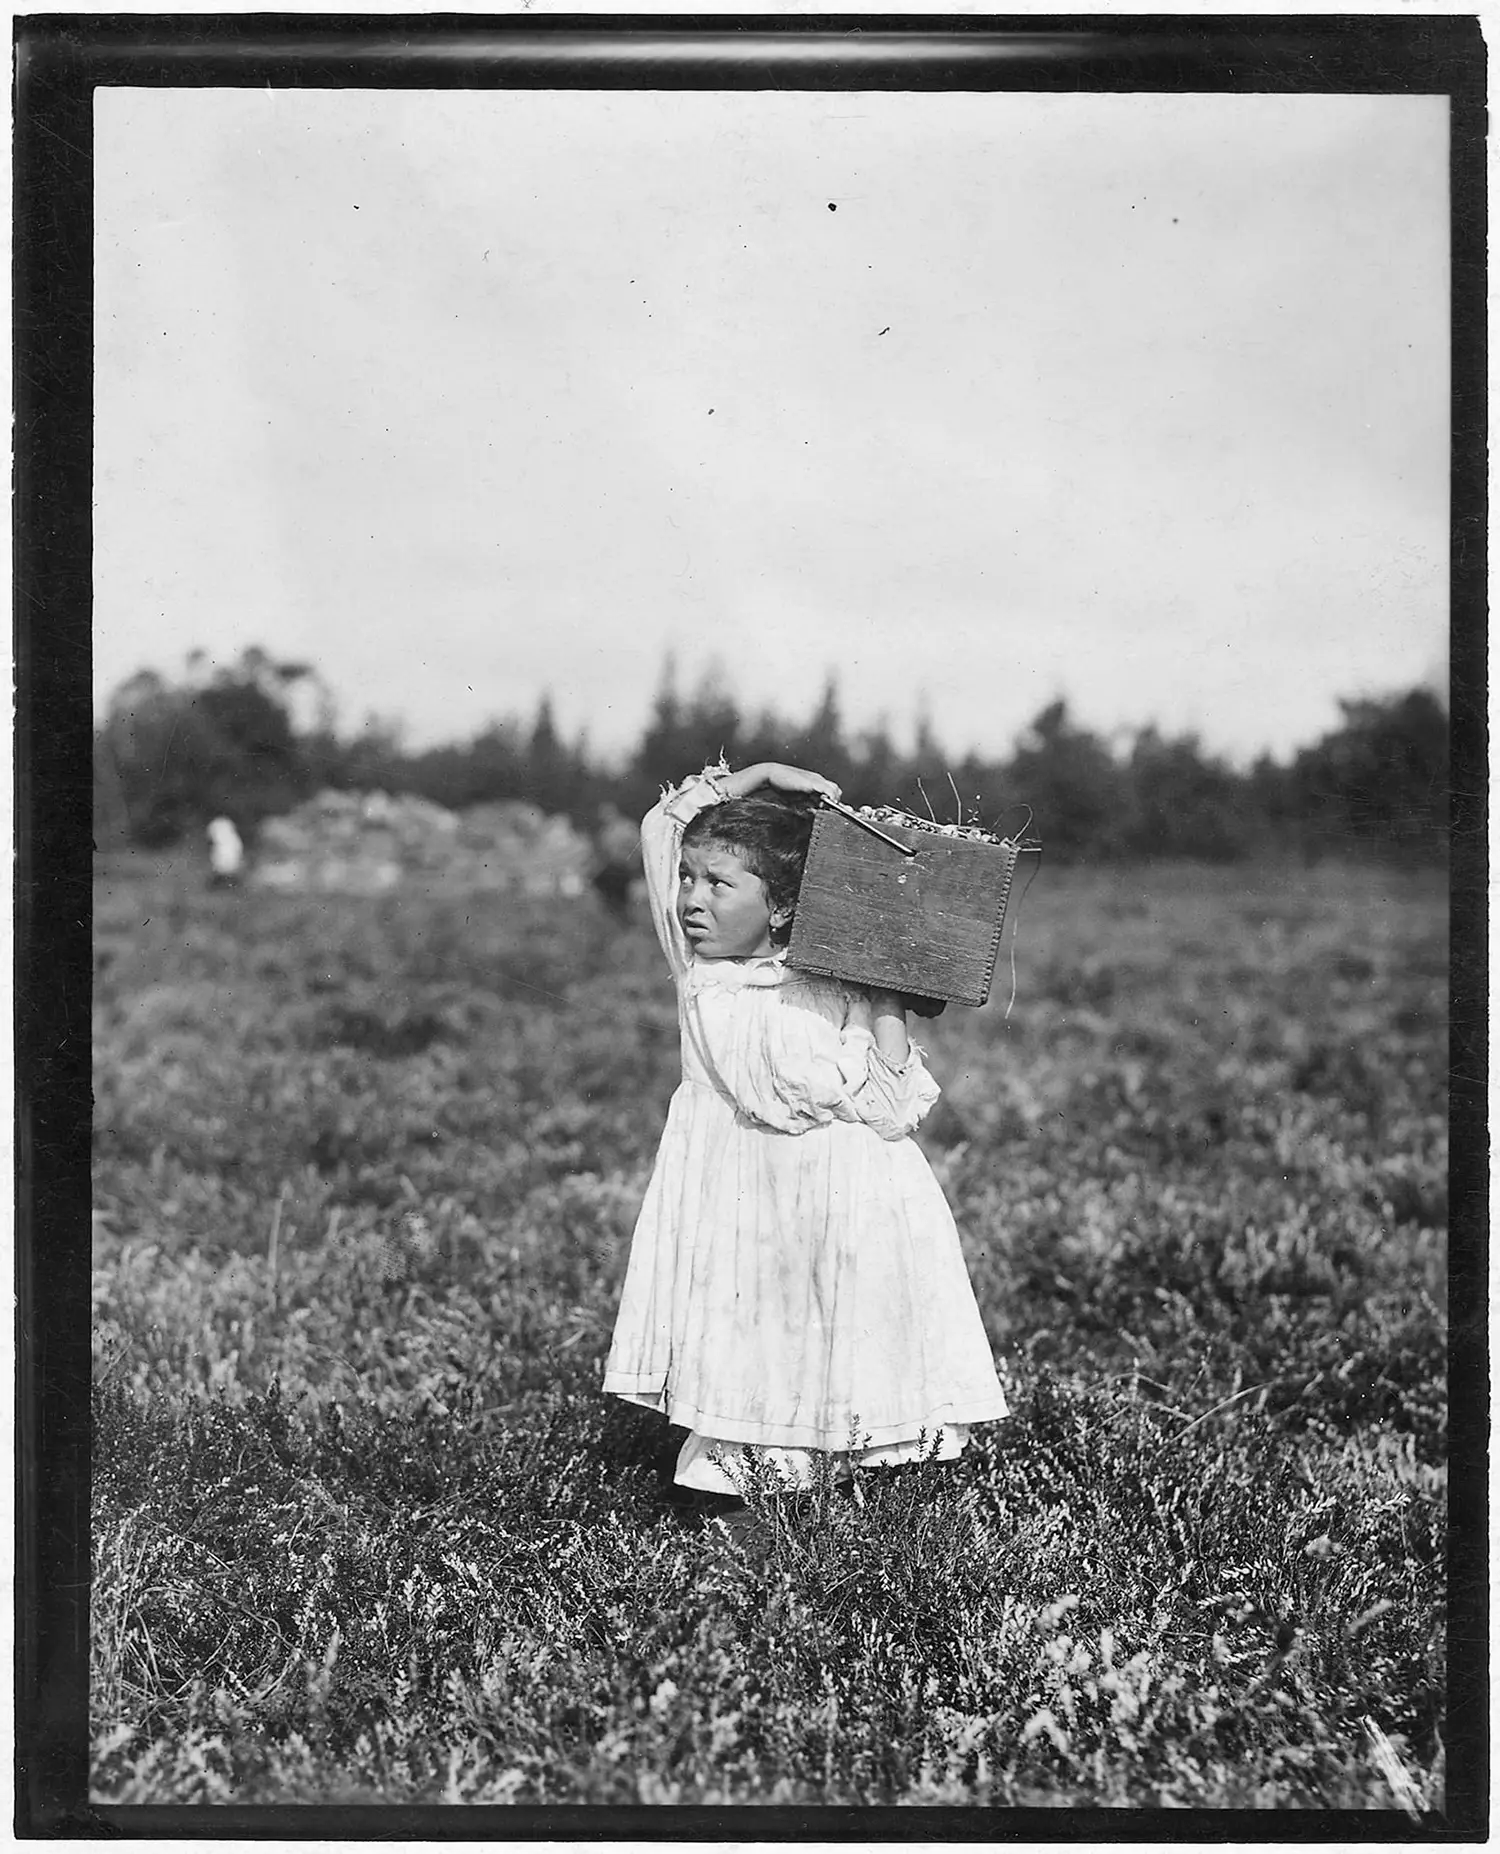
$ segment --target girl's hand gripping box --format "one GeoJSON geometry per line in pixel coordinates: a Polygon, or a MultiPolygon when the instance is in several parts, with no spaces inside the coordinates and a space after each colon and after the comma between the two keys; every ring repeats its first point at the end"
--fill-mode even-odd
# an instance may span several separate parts
{"type": "Polygon", "coordinates": [[[824,809],[817,814],[793,924],[787,961],[795,967],[867,986],[977,1006],[988,998],[1020,845],[1007,841],[880,822],[878,832],[842,811],[824,809]]]}

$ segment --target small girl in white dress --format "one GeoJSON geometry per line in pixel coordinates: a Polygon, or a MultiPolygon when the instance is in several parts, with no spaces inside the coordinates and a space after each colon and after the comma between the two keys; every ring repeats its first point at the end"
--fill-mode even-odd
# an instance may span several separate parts
{"type": "Polygon", "coordinates": [[[760,1451],[790,1485],[807,1485],[818,1452],[879,1466],[962,1452],[971,1425],[1007,1411],[947,1201],[911,1134],[940,1093],[907,1035],[902,999],[789,968],[784,954],[818,797],[840,791],[817,773],[765,763],[733,773],[720,765],[667,792],[641,825],[652,920],[678,986],[683,1068],[635,1232],[603,1388],[691,1430],[677,1460],[676,1481],[701,1491],[740,1494],[746,1444],[760,1451]]]}

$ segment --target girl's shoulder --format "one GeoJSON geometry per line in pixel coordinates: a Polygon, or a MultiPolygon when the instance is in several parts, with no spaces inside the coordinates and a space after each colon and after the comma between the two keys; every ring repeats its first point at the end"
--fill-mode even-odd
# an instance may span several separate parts
{"type": "Polygon", "coordinates": [[[836,1017],[841,1021],[846,1018],[857,1001],[863,994],[859,988],[835,977],[803,971],[788,966],[782,990],[787,1002],[815,1006],[824,1014],[836,1017]]]}

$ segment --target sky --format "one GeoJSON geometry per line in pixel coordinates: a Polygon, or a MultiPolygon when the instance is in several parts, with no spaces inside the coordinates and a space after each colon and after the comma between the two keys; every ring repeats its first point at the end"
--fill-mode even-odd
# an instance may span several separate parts
{"type": "Polygon", "coordinates": [[[461,739],[550,695],[562,729],[613,755],[637,739],[670,652],[684,690],[713,670],[746,710],[806,716],[832,673],[852,730],[884,719],[904,741],[922,710],[944,746],[998,755],[1051,699],[1111,738],[1152,722],[1232,757],[1286,753],[1338,723],[1338,697],[1386,694],[1446,675],[1448,510],[1447,122],[1443,97],[703,92],[98,90],[96,94],[95,703],[143,666],[180,675],[189,651],[228,663],[250,644],[318,666],[349,729],[373,714],[400,723],[411,745],[461,739]]]}

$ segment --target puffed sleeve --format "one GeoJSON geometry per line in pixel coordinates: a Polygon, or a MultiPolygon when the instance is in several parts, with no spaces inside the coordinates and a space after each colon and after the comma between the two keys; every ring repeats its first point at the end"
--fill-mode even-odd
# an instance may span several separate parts
{"type": "Polygon", "coordinates": [[[683,833],[688,823],[701,811],[723,800],[722,783],[730,771],[723,762],[664,791],[661,798],[641,823],[641,839],[645,880],[651,913],[657,936],[675,977],[680,979],[692,964],[692,953],[676,914],[675,904],[683,833]]]}
{"type": "Polygon", "coordinates": [[[921,1123],[940,1096],[941,1089],[926,1067],[924,1050],[910,1043],[905,1061],[898,1063],[884,1054],[876,1043],[868,999],[855,998],[841,1036],[844,1071],[848,1081],[850,1099],[860,1120],[888,1140],[906,1137],[921,1123]]]}
{"type": "Polygon", "coordinates": [[[701,993],[686,1024],[710,1073],[744,1116],[771,1130],[797,1134],[836,1120],[864,1124],[888,1141],[903,1138],[918,1125],[940,1093],[915,1045],[902,1065],[894,1064],[880,1053],[868,1024],[855,1010],[844,1023],[809,1000],[725,991],[701,993]]]}

